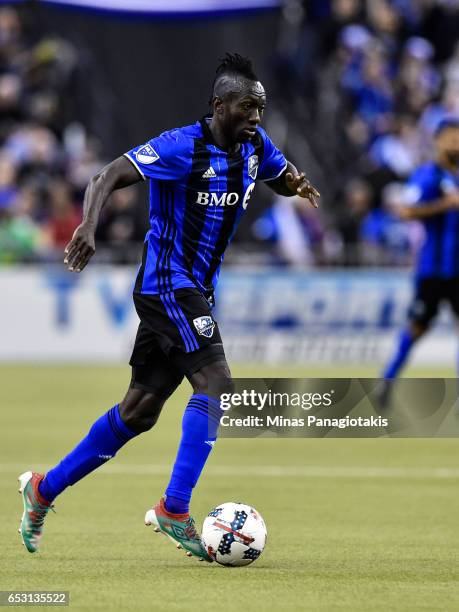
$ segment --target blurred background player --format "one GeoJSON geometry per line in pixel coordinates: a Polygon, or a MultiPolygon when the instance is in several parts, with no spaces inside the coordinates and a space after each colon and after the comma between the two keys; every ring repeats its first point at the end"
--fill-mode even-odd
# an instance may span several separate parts
{"type": "Polygon", "coordinates": [[[403,199],[405,206],[400,209],[400,214],[405,220],[421,220],[425,229],[425,239],[419,253],[415,271],[415,295],[409,311],[409,321],[407,327],[402,331],[394,354],[383,373],[385,383],[380,399],[383,406],[389,402],[392,382],[399,374],[406,362],[414,345],[427,331],[442,302],[448,302],[456,318],[459,318],[459,117],[443,120],[437,128],[435,138],[435,159],[420,166],[414,173],[410,179],[403,199]]]}
{"type": "Polygon", "coordinates": [[[91,180],[85,194],[83,219],[65,250],[65,262],[71,271],[81,272],[95,253],[95,235],[101,209],[113,191],[150,178],[150,228],[145,239],[143,259],[134,288],[134,302],[140,321],[131,361],[133,379],[124,399],[96,421],[81,443],[46,475],[27,472],[19,477],[24,504],[20,533],[28,552],[35,552],[39,547],[45,517],[54,499],[66,489],[109,460],[131,439],[154,426],[166,401],[186,376],[194,390],[182,420],[182,437],[166,495],[146,515],[146,522],[173,539],[189,555],[212,561],[202,544],[189,511],[190,496],[216,440],[221,413],[219,395],[232,389],[231,377],[218,327],[212,313],[214,291],[225,251],[251,196],[256,180],[266,181],[277,194],[308,198],[315,207],[318,193],[274,145],[259,124],[266,105],[266,94],[248,59],[228,53],[217,69],[212,92],[212,114],[189,126],[169,131],[130,151],[107,166],[91,180]]]}

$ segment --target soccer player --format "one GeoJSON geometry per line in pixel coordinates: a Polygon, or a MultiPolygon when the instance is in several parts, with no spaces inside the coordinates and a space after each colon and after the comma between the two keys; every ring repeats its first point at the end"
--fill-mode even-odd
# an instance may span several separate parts
{"type": "Polygon", "coordinates": [[[190,555],[212,561],[202,544],[189,511],[191,495],[216,439],[221,412],[218,396],[233,387],[217,323],[212,315],[213,295],[224,253],[248,203],[257,180],[265,181],[277,193],[288,196],[300,195],[317,207],[318,192],[275,146],[259,125],[266,105],[266,92],[254,72],[250,59],[227,53],[217,69],[213,85],[211,115],[191,125],[168,131],[114,160],[92,178],[85,193],[83,219],[65,250],[65,262],[71,271],[82,272],[95,251],[95,233],[100,211],[113,191],[147,179],[150,183],[150,229],[146,236],[142,262],[134,288],[134,302],[140,321],[131,359],[132,379],[125,397],[95,422],[84,439],[46,475],[29,471],[19,477],[24,506],[20,532],[27,551],[34,553],[39,547],[44,520],[56,497],[111,458],[130,440],[154,426],[166,401],[186,376],[194,390],[183,415],[181,440],[165,496],[146,514],[146,522],[171,538],[190,555]]]}
{"type": "Polygon", "coordinates": [[[398,375],[406,362],[413,346],[426,332],[437,313],[440,303],[444,301],[449,302],[455,316],[459,318],[459,118],[444,119],[438,126],[435,136],[435,160],[420,166],[414,173],[407,185],[405,205],[400,211],[401,216],[408,220],[421,220],[425,228],[425,240],[419,254],[415,272],[415,296],[409,310],[408,323],[406,327],[401,333],[396,350],[383,374],[384,384],[381,389],[379,400],[383,407],[388,405],[393,381],[398,375]]]}

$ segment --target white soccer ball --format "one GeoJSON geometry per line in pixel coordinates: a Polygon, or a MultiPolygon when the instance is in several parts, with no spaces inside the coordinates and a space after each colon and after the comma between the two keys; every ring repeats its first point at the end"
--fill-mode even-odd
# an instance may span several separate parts
{"type": "Polygon", "coordinates": [[[264,520],[258,512],[252,507],[242,503],[228,502],[216,506],[204,520],[202,531],[202,541],[208,553],[217,563],[227,566],[243,566],[253,563],[261,554],[265,546],[267,535],[267,531],[264,520]]]}

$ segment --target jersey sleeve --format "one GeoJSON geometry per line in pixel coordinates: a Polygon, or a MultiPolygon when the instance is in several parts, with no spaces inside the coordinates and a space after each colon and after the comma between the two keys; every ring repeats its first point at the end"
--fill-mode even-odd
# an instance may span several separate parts
{"type": "Polygon", "coordinates": [[[124,155],[136,168],[144,180],[148,178],[152,179],[171,180],[177,180],[183,177],[188,171],[191,160],[192,140],[181,133],[180,130],[172,130],[150,140],[145,144],[136,147],[125,153],[124,155]]]}
{"type": "Polygon", "coordinates": [[[263,157],[258,172],[257,180],[268,181],[276,179],[283,173],[287,166],[287,160],[283,154],[274,144],[262,128],[258,128],[260,134],[262,138],[264,146],[263,149],[263,157]]]}
{"type": "Polygon", "coordinates": [[[441,187],[438,181],[438,176],[431,167],[421,167],[414,172],[407,182],[403,195],[403,202],[405,206],[418,206],[438,198],[441,194],[441,187]]]}

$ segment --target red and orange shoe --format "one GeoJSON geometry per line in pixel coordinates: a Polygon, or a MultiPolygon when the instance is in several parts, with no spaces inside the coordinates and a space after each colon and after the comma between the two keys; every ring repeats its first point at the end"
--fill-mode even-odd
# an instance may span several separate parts
{"type": "Polygon", "coordinates": [[[19,476],[18,480],[20,484],[19,493],[22,494],[24,509],[19,529],[24,545],[31,554],[38,550],[43,532],[44,521],[47,514],[50,509],[54,511],[53,505],[42,497],[38,489],[38,485],[44,477],[44,475],[28,471],[19,476]]]}
{"type": "Polygon", "coordinates": [[[202,560],[212,562],[213,560],[207,553],[197,532],[194,520],[189,513],[183,514],[173,514],[167,511],[164,504],[164,498],[162,498],[152,509],[148,510],[145,516],[145,524],[148,526],[153,525],[155,533],[162,533],[171,539],[178,549],[184,549],[189,557],[195,556],[202,560]]]}

